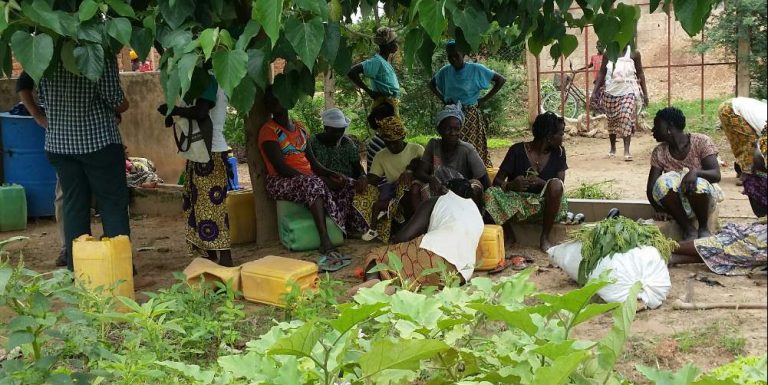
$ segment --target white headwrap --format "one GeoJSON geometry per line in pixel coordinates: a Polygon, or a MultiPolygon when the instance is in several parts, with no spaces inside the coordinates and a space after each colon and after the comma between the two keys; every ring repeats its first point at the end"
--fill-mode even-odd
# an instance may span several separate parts
{"type": "Polygon", "coordinates": [[[460,101],[455,104],[446,105],[444,109],[436,114],[435,121],[435,125],[438,126],[445,119],[449,117],[454,117],[458,119],[463,126],[465,119],[464,115],[462,111],[462,106],[460,101]]]}

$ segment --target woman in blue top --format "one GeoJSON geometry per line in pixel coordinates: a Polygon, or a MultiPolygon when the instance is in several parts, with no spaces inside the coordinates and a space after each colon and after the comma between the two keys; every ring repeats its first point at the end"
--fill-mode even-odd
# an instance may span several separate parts
{"type": "Polygon", "coordinates": [[[430,88],[446,105],[460,102],[463,107],[465,119],[460,135],[460,139],[474,145],[487,167],[492,167],[487,148],[486,123],[478,108],[492,97],[499,91],[506,81],[504,77],[494,71],[479,63],[465,62],[464,53],[460,51],[455,42],[452,40],[447,43],[446,48],[449,63],[436,72],[430,83],[430,88]],[[493,82],[493,88],[480,98],[481,90],[487,89],[493,82]]]}

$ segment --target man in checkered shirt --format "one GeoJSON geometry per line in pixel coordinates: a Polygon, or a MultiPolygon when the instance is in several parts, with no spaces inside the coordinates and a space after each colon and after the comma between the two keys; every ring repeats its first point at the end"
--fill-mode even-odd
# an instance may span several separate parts
{"type": "Polygon", "coordinates": [[[90,222],[91,196],[95,196],[102,221],[104,236],[130,235],[128,212],[129,195],[125,172],[125,154],[118,128],[121,113],[127,110],[129,105],[120,86],[116,57],[108,55],[102,77],[96,83],[67,71],[61,63],[51,64],[56,66],[50,75],[44,76],[40,83],[48,124],[45,141],[45,149],[49,160],[56,170],[60,181],[64,199],[64,226],[68,269],[73,270],[72,249],[72,240],[82,235],[91,233],[90,222]]]}

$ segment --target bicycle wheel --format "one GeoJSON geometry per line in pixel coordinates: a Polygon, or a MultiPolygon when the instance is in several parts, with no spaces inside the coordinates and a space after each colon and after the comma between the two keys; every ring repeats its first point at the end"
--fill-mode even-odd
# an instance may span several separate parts
{"type": "Polygon", "coordinates": [[[566,99],[564,105],[561,106],[561,93],[558,91],[547,94],[542,101],[542,107],[543,111],[551,112],[573,119],[577,118],[579,111],[579,103],[571,94],[565,94],[566,99]],[[561,107],[563,112],[561,115],[561,107]]]}

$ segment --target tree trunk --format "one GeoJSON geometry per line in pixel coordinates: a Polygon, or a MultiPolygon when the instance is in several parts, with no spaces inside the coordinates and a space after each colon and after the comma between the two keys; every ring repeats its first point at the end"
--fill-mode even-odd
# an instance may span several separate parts
{"type": "Polygon", "coordinates": [[[750,97],[750,93],[750,43],[750,32],[747,26],[745,26],[742,21],[738,27],[737,63],[737,73],[736,84],[737,82],[736,96],[750,97]]]}
{"type": "Polygon", "coordinates": [[[267,171],[258,146],[258,136],[260,128],[270,118],[264,106],[264,93],[258,93],[249,115],[244,122],[248,163],[255,203],[257,240],[257,245],[262,246],[278,240],[276,209],[275,201],[268,197],[265,188],[265,183],[267,171]]]}
{"type": "Polygon", "coordinates": [[[327,109],[336,107],[335,102],[335,75],[333,70],[329,68],[323,75],[324,91],[324,96],[325,108],[327,109]]]}
{"type": "Polygon", "coordinates": [[[528,120],[531,125],[540,112],[539,109],[539,97],[540,89],[538,89],[538,70],[536,58],[535,56],[531,54],[526,43],[526,69],[527,75],[528,97],[528,120]]]}

